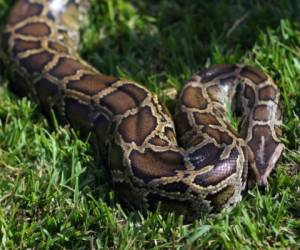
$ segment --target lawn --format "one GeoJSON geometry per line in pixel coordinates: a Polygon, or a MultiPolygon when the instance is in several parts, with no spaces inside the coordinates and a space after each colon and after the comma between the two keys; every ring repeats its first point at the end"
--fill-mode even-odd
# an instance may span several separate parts
{"type": "MultiPolygon", "coordinates": [[[[252,189],[245,193],[243,201],[232,211],[197,220],[191,224],[183,224],[183,218],[170,214],[163,214],[158,211],[145,214],[129,211],[118,203],[116,195],[109,186],[103,165],[89,144],[79,138],[78,133],[70,128],[51,125],[41,114],[35,104],[27,99],[18,99],[7,87],[8,82],[5,69],[1,68],[0,79],[2,83],[0,97],[0,229],[1,249],[145,249],[300,249],[300,23],[300,1],[294,0],[244,1],[240,0],[208,1],[179,0],[167,1],[110,0],[104,1],[92,0],[92,8],[83,25],[80,51],[83,57],[102,72],[140,82],[157,94],[159,98],[172,112],[174,105],[174,95],[193,73],[204,67],[219,63],[245,63],[258,66],[272,76],[281,91],[281,98],[284,110],[283,141],[286,147],[283,157],[266,190],[252,189]]],[[[0,0],[0,28],[4,25],[6,16],[12,4],[10,0],[0,0]]]]}

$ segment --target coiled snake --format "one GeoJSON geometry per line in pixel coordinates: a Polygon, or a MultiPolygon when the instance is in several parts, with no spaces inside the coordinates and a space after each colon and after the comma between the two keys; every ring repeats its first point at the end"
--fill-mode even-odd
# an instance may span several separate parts
{"type": "Polygon", "coordinates": [[[108,144],[107,164],[114,188],[122,199],[133,207],[154,209],[160,202],[162,210],[176,212],[190,218],[196,218],[206,213],[219,211],[231,207],[241,199],[241,193],[250,179],[262,185],[266,184],[267,178],[282,153],[283,145],[279,143],[280,130],[282,115],[279,106],[279,90],[269,77],[256,68],[240,65],[220,65],[204,70],[192,77],[182,89],[174,117],[175,125],[169,113],[158,101],[157,97],[137,83],[101,74],[81,58],[76,51],[78,40],[80,12],[85,13],[88,5],[84,0],[19,0],[12,9],[2,38],[3,60],[10,71],[12,86],[17,93],[28,96],[37,102],[43,111],[48,115],[52,109],[61,123],[69,124],[85,135],[89,134],[103,150],[108,144]],[[232,103],[234,112],[241,113],[240,135],[231,128],[226,115],[228,103],[232,103]]]}

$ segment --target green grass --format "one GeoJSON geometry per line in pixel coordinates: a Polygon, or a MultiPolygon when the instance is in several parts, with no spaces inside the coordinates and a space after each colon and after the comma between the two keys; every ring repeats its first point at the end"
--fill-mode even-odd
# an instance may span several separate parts
{"type": "MultiPolygon", "coordinates": [[[[44,249],[84,249],[88,248],[107,249],[197,249],[201,248],[222,249],[300,249],[300,50],[300,2],[296,0],[251,1],[231,0],[221,1],[163,0],[157,1],[115,0],[101,1],[93,0],[93,8],[86,21],[80,51],[85,58],[103,72],[128,78],[142,83],[157,94],[161,100],[172,110],[174,103],[172,96],[192,74],[202,67],[217,63],[246,63],[258,66],[270,74],[279,86],[284,110],[284,134],[282,140],[286,147],[281,163],[272,177],[268,188],[263,192],[255,188],[246,193],[242,202],[232,211],[199,220],[185,226],[181,217],[155,212],[142,215],[137,212],[131,212],[120,206],[114,193],[109,187],[103,168],[93,156],[94,152],[86,142],[79,139],[77,133],[68,128],[50,126],[33,103],[25,99],[19,100],[5,87],[1,87],[0,104],[0,245],[2,249],[25,249],[29,248],[44,249]]],[[[11,1],[0,0],[0,26],[4,24],[11,1]]],[[[4,85],[8,82],[3,70],[0,76],[4,85]]]]}

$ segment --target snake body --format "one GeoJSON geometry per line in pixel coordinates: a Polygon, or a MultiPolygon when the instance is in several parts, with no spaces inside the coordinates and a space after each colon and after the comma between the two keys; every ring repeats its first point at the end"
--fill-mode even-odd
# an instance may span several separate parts
{"type": "Polygon", "coordinates": [[[19,94],[28,96],[37,102],[43,111],[48,115],[52,110],[62,124],[69,124],[85,135],[89,135],[101,149],[108,148],[107,156],[107,165],[114,188],[125,202],[135,208],[154,209],[159,203],[163,211],[174,211],[189,218],[196,218],[204,214],[232,207],[241,199],[241,193],[250,179],[262,185],[266,184],[267,178],[280,156],[284,146],[279,141],[282,114],[279,105],[279,91],[270,77],[253,67],[241,65],[219,65],[201,71],[185,84],[179,96],[174,121],[167,110],[159,102],[156,96],[137,83],[102,74],[82,59],[77,52],[79,24],[79,13],[86,13],[88,4],[82,0],[18,0],[14,6],[8,18],[7,25],[2,37],[3,60],[10,70],[12,88],[19,94]],[[227,118],[228,103],[232,103],[233,111],[241,114],[240,133],[234,132],[227,118]]]}

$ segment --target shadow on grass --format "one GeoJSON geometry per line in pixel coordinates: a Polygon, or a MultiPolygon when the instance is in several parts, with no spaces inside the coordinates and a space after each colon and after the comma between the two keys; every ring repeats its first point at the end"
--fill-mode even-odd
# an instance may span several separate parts
{"type": "Polygon", "coordinates": [[[272,0],[268,1],[239,1],[235,0],[219,1],[201,1],[185,0],[169,1],[165,0],[153,2],[149,0],[141,1],[134,0],[128,1],[111,1],[101,4],[94,0],[90,17],[89,29],[84,34],[84,46],[82,50],[83,56],[100,70],[106,73],[116,75],[125,75],[131,77],[135,80],[144,82],[152,91],[156,88],[150,83],[153,79],[159,82],[167,79],[166,75],[169,74],[181,80],[205,65],[217,63],[235,63],[240,61],[243,56],[254,45],[260,31],[264,32],[269,28],[278,27],[282,19],[288,19],[292,21],[299,21],[300,5],[299,1],[272,0]]]}

